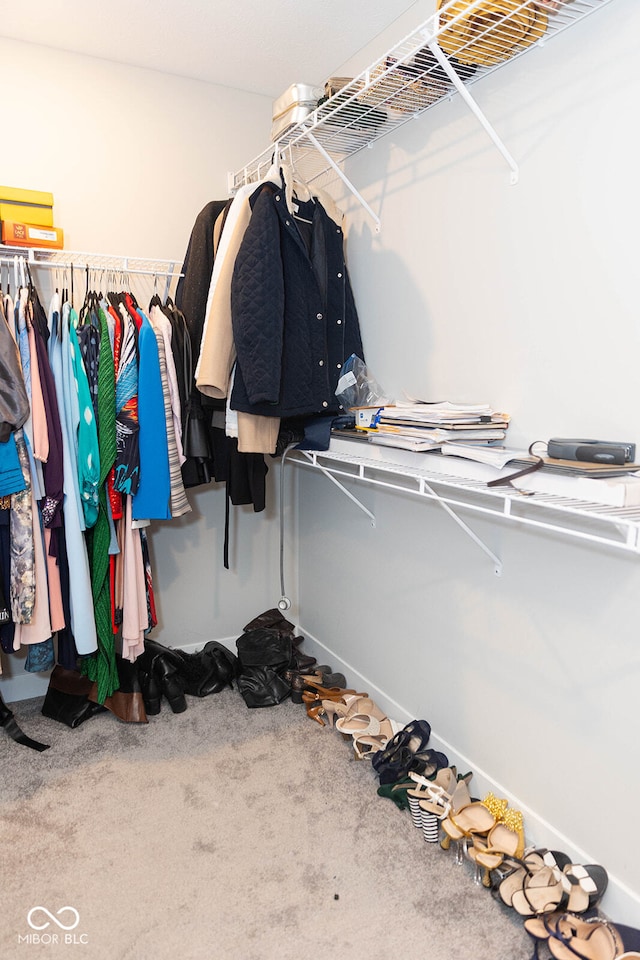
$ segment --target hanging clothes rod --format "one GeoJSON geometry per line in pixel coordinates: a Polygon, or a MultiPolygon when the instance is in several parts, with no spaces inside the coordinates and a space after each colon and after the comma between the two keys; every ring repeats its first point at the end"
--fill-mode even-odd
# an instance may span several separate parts
{"type": "Polygon", "coordinates": [[[70,268],[100,270],[109,270],[126,273],[152,276],[175,277],[183,277],[175,261],[167,260],[147,259],[135,257],[109,255],[67,250],[57,251],[44,248],[2,247],[0,249],[0,263],[14,265],[16,258],[22,258],[30,266],[50,268],[70,268]]]}

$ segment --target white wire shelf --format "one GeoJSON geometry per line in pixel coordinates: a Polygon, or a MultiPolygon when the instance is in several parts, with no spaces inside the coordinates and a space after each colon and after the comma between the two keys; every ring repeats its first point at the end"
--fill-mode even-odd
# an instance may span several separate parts
{"type": "Polygon", "coordinates": [[[488,487],[484,480],[441,472],[442,462],[438,454],[414,454],[420,464],[414,467],[333,450],[318,452],[292,449],[287,455],[287,459],[299,465],[318,470],[334,482],[370,519],[375,527],[375,517],[342,481],[355,481],[437,502],[492,560],[497,576],[502,573],[502,562],[455,511],[461,510],[552,532],[634,554],[640,554],[640,506],[618,507],[552,494],[521,492],[512,487],[488,487]]]}
{"type": "Polygon", "coordinates": [[[22,257],[29,266],[42,266],[46,268],[71,268],[82,270],[88,268],[92,271],[109,271],[163,277],[176,277],[181,275],[180,266],[176,266],[176,261],[134,257],[78,251],[20,247],[11,246],[0,244],[0,262],[11,266],[22,257]]]}
{"type": "Polygon", "coordinates": [[[487,0],[452,0],[301,121],[290,128],[275,142],[238,171],[229,175],[229,187],[232,192],[243,184],[258,181],[267,171],[276,155],[289,155],[300,176],[309,183],[328,173],[336,173],[335,166],[457,92],[463,97],[511,168],[511,182],[517,182],[518,170],[516,163],[469,93],[469,86],[536,46],[541,46],[574,24],[606,6],[610,0],[492,0],[492,14],[487,11],[487,0]]]}

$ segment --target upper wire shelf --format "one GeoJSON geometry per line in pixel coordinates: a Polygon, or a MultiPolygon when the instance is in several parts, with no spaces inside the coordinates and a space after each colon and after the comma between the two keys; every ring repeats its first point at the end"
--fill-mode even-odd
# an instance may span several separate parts
{"type": "Polygon", "coordinates": [[[66,250],[57,250],[45,248],[31,248],[0,245],[0,263],[13,264],[17,258],[23,258],[29,266],[40,266],[63,269],[72,267],[81,270],[88,268],[93,271],[111,271],[152,276],[173,277],[181,276],[180,267],[176,267],[176,261],[133,257],[66,250]]]}
{"type": "Polygon", "coordinates": [[[290,155],[298,174],[309,184],[330,171],[346,159],[457,92],[462,95],[510,166],[514,183],[517,179],[517,165],[471,97],[468,87],[536,46],[541,46],[574,24],[606,6],[610,0],[492,0],[490,8],[486,0],[450,0],[442,8],[357,76],[238,171],[229,175],[229,187],[232,192],[243,184],[256,181],[268,171],[275,155],[290,155]]]}

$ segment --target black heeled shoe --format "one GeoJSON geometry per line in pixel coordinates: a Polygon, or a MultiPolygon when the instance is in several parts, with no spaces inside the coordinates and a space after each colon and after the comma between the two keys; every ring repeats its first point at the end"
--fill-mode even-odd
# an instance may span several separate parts
{"type": "Polygon", "coordinates": [[[175,666],[171,659],[161,654],[154,657],[152,664],[152,670],[159,685],[163,696],[167,699],[173,713],[181,713],[187,709],[186,699],[183,686],[175,666]]]}
{"type": "Polygon", "coordinates": [[[444,753],[431,749],[427,749],[414,755],[410,768],[410,772],[418,773],[427,779],[434,779],[439,770],[449,766],[449,762],[448,758],[444,753]]]}
{"type": "Polygon", "coordinates": [[[211,641],[206,644],[201,652],[202,657],[212,659],[216,666],[221,686],[217,689],[227,686],[233,688],[233,680],[237,678],[238,672],[238,658],[234,655],[232,651],[217,641],[211,641]]]}
{"type": "Polygon", "coordinates": [[[160,713],[162,692],[161,687],[156,677],[152,671],[139,666],[138,673],[139,682],[145,708],[147,715],[156,715],[160,713]]]}
{"type": "Polygon", "coordinates": [[[389,741],[384,750],[379,751],[372,756],[372,764],[378,775],[381,784],[388,784],[399,780],[408,774],[411,769],[417,755],[424,755],[432,728],[426,720],[413,720],[400,731],[389,741]]]}

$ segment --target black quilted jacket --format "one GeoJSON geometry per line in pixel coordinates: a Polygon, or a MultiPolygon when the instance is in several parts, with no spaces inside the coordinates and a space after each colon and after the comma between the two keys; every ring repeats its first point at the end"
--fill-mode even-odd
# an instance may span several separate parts
{"type": "Polygon", "coordinates": [[[231,404],[232,409],[264,415],[286,417],[339,412],[335,389],[345,361],[353,352],[364,359],[357,314],[345,265],[342,229],[328,216],[318,200],[300,203],[295,219],[287,208],[284,194],[272,184],[260,186],[251,198],[252,215],[235,262],[231,293],[232,319],[237,361],[231,404]]]}

